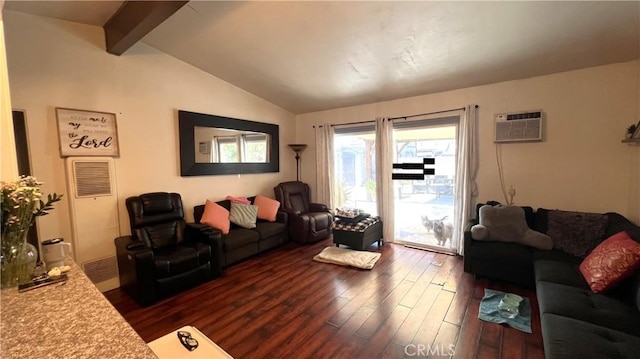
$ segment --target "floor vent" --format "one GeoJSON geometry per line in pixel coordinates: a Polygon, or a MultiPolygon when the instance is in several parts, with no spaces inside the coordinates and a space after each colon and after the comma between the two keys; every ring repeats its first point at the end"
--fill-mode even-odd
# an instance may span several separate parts
{"type": "Polygon", "coordinates": [[[118,277],[117,265],[116,256],[112,256],[93,261],[82,263],[83,270],[87,276],[94,284],[118,277]]]}

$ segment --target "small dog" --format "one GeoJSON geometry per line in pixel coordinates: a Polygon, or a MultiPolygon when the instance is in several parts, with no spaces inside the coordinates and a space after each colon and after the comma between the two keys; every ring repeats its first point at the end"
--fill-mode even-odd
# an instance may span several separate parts
{"type": "Polygon", "coordinates": [[[433,230],[434,226],[434,224],[440,221],[441,222],[447,219],[448,217],[449,216],[444,216],[442,219],[438,220],[430,220],[428,217],[428,215],[423,215],[422,217],[421,215],[422,224],[427,230],[427,232],[431,232],[433,230]]]}
{"type": "Polygon", "coordinates": [[[434,221],[429,219],[427,215],[422,215],[424,216],[421,216],[422,225],[426,228],[427,232],[431,232],[433,229],[433,225],[434,221]]]}
{"type": "Polygon", "coordinates": [[[441,220],[433,222],[433,228],[434,236],[440,246],[444,246],[446,244],[447,240],[451,240],[453,232],[453,227],[452,223],[445,221],[446,217],[441,220]]]}

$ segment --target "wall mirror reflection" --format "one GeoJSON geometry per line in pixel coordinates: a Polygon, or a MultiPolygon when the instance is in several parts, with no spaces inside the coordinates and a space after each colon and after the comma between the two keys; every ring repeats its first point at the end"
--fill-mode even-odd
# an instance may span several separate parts
{"type": "Polygon", "coordinates": [[[269,154],[270,138],[269,134],[250,131],[242,131],[229,129],[194,126],[195,163],[265,163],[269,162],[269,154]]]}
{"type": "Polygon", "coordinates": [[[214,175],[279,172],[279,129],[278,125],[213,115],[204,114],[180,110],[178,114],[179,122],[180,146],[180,168],[182,176],[214,175]]]}

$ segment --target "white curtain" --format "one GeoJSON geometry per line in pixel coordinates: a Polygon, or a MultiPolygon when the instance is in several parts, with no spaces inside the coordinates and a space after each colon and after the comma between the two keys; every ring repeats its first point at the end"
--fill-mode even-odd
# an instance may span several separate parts
{"type": "Polygon", "coordinates": [[[387,118],[376,118],[375,124],[376,132],[376,187],[377,207],[378,213],[383,222],[383,237],[385,242],[394,242],[394,227],[393,188],[393,184],[391,179],[393,159],[393,140],[392,136],[393,132],[393,123],[387,118]]]}
{"type": "Polygon", "coordinates": [[[453,222],[457,224],[454,228],[452,240],[452,248],[460,255],[464,255],[464,229],[473,215],[476,200],[478,193],[477,188],[476,177],[479,163],[478,146],[477,109],[475,105],[467,105],[460,121],[457,154],[457,162],[455,192],[456,203],[453,222]]]}
{"type": "Polygon", "coordinates": [[[333,181],[334,163],[333,142],[334,132],[332,127],[328,123],[320,126],[315,126],[316,170],[316,198],[313,199],[314,202],[326,204],[330,208],[334,208],[333,191],[333,181]]]}

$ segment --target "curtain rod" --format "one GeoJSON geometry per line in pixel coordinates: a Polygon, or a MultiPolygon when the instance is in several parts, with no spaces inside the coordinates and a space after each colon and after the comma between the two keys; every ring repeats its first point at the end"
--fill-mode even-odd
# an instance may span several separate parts
{"type": "MultiPolygon", "coordinates": [[[[389,118],[389,120],[404,119],[422,116],[442,113],[460,110],[465,110],[465,107],[460,107],[462,108],[457,108],[439,111],[414,115],[403,116],[397,117],[389,118]]],[[[336,124],[332,124],[330,125],[331,127],[352,125],[368,123],[375,122],[374,120],[369,120],[367,121],[362,121],[346,123],[336,124]]],[[[318,127],[319,128],[323,127],[323,125],[315,125],[311,126],[314,128],[318,127]]],[[[479,105],[475,105],[475,108],[479,108],[479,105]]]]}
{"type": "MultiPolygon", "coordinates": [[[[360,124],[370,123],[375,124],[375,121],[373,120],[369,120],[367,121],[363,121],[344,123],[336,124],[332,124],[328,125],[331,127],[340,126],[346,126],[360,124]]],[[[317,127],[322,129],[323,125],[314,125],[311,127],[315,128],[317,127]]]]}
{"type": "Polygon", "coordinates": [[[373,120],[369,120],[367,121],[362,121],[346,123],[336,124],[332,124],[330,125],[331,127],[342,126],[354,125],[359,124],[363,124],[368,123],[375,124],[375,121],[373,120]]]}
{"type": "MultiPolygon", "coordinates": [[[[465,107],[460,107],[462,108],[457,108],[439,111],[432,112],[419,114],[414,115],[402,116],[390,118],[388,119],[390,120],[405,119],[413,117],[417,117],[429,115],[442,113],[460,110],[465,110],[465,107]]],[[[479,107],[479,105],[475,105],[475,109],[479,107]]]]}

